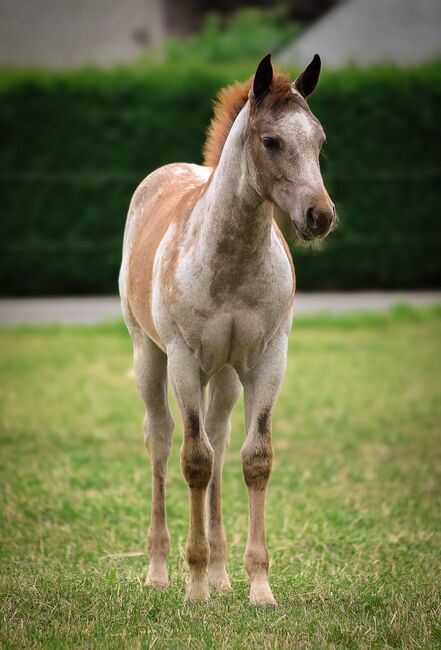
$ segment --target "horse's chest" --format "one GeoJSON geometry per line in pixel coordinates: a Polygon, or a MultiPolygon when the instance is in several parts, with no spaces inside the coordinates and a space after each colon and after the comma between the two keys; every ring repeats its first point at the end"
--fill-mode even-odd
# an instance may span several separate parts
{"type": "Polygon", "coordinates": [[[222,311],[205,322],[196,350],[202,370],[209,374],[215,372],[225,364],[231,365],[239,370],[254,366],[266,344],[267,337],[269,333],[261,314],[255,310],[245,309],[240,309],[233,312],[222,311]]]}
{"type": "Polygon", "coordinates": [[[157,328],[166,344],[178,334],[195,353],[204,372],[211,375],[226,364],[231,365],[239,371],[255,366],[266,345],[273,337],[283,323],[285,327],[293,298],[294,280],[288,260],[283,250],[276,248],[265,262],[253,268],[238,268],[233,265],[222,267],[217,259],[211,264],[202,264],[190,256],[185,256],[178,261],[176,272],[176,290],[171,299],[163,287],[157,286],[156,321],[157,328]]]}
{"type": "MultiPolygon", "coordinates": [[[[292,297],[292,283],[282,281],[276,286],[267,286],[257,283],[255,287],[251,286],[238,288],[234,294],[220,294],[218,301],[211,301],[212,309],[200,310],[201,318],[195,320],[195,327],[191,327],[188,332],[193,348],[198,356],[202,369],[209,374],[215,372],[225,364],[231,365],[239,371],[252,367],[256,364],[266,345],[273,337],[282,324],[285,324],[292,297]]],[[[210,304],[207,296],[207,304],[210,304]]]]}

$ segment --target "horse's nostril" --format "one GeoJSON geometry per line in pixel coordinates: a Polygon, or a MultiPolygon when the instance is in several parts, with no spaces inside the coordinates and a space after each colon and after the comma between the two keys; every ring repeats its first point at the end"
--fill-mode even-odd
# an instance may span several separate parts
{"type": "Polygon", "coordinates": [[[308,227],[312,230],[314,230],[314,229],[316,222],[315,216],[313,208],[309,208],[307,211],[306,218],[308,227]]]}
{"type": "Polygon", "coordinates": [[[318,209],[308,208],[306,216],[307,224],[309,229],[313,235],[318,236],[325,234],[328,230],[333,217],[333,215],[326,211],[318,209]]]}

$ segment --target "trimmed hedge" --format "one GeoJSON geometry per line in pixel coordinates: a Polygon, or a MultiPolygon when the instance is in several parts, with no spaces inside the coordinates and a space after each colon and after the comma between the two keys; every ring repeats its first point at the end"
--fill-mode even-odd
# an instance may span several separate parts
{"type": "MultiPolygon", "coordinates": [[[[235,78],[246,78],[254,67],[234,68],[193,68],[159,66],[119,69],[111,72],[87,70],[74,73],[6,73],[0,74],[0,127],[1,135],[0,180],[2,200],[0,278],[2,295],[81,293],[115,293],[124,223],[130,198],[138,182],[155,167],[174,161],[200,162],[205,130],[211,117],[211,103],[218,89],[235,78]]],[[[322,165],[326,184],[340,212],[341,227],[327,240],[320,252],[292,245],[300,289],[351,289],[440,287],[441,281],[441,228],[438,209],[440,123],[436,113],[441,103],[441,66],[433,65],[417,69],[375,68],[364,71],[353,69],[324,73],[310,105],[325,127],[329,139],[322,165]]]]}

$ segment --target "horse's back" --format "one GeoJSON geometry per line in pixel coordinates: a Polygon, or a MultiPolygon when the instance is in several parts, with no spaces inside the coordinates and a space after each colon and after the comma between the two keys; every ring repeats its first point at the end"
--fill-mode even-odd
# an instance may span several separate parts
{"type": "Polygon", "coordinates": [[[185,163],[175,163],[158,168],[143,180],[134,193],[130,206],[124,235],[123,256],[119,282],[123,313],[128,327],[138,326],[162,348],[162,344],[154,326],[151,307],[153,268],[156,252],[170,225],[175,222],[186,218],[185,211],[178,208],[188,194],[192,193],[205,185],[211,173],[211,168],[185,163]]]}

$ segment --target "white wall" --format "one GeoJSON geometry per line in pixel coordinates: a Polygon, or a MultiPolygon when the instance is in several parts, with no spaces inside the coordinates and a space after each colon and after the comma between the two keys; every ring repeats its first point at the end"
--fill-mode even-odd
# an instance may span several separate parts
{"type": "Polygon", "coordinates": [[[303,65],[310,61],[315,51],[320,54],[326,67],[338,67],[353,62],[364,65],[384,61],[390,61],[403,65],[412,65],[436,58],[441,58],[441,0],[347,0],[323,17],[276,57],[281,64],[303,65]]]}
{"type": "Polygon", "coordinates": [[[59,68],[95,63],[106,65],[116,62],[130,61],[146,48],[139,36],[139,29],[152,38],[155,31],[161,28],[160,1],[153,2],[153,9],[149,21],[148,0],[0,0],[0,65],[35,65],[59,68]]]}

